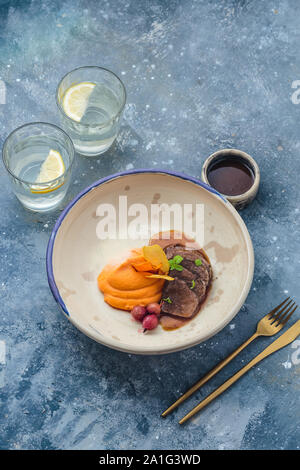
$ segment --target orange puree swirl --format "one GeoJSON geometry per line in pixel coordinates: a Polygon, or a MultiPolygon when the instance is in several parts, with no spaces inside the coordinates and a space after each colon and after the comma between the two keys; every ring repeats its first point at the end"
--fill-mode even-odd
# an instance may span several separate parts
{"type": "Polygon", "coordinates": [[[127,259],[119,264],[115,263],[107,264],[98,277],[98,285],[99,289],[104,295],[104,300],[110,305],[115,308],[130,311],[136,305],[141,305],[145,306],[150,303],[155,302],[159,302],[161,298],[164,283],[164,279],[150,278],[145,277],[152,272],[138,271],[134,266],[145,265],[145,260],[140,249],[133,249],[130,253],[127,259]]]}

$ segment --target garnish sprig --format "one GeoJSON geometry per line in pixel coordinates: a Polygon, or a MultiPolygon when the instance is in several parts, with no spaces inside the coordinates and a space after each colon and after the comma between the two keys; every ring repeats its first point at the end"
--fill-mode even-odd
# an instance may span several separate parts
{"type": "Polygon", "coordinates": [[[183,261],[183,257],[179,255],[177,255],[170,259],[169,262],[170,270],[174,270],[174,269],[178,271],[182,271],[183,269],[183,265],[182,267],[180,263],[183,261]]]}

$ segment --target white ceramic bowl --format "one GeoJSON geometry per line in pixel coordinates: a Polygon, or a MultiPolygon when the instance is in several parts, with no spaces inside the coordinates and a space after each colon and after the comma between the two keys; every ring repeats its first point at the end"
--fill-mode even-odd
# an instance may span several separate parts
{"type": "MultiPolygon", "coordinates": [[[[213,189],[196,179],[182,174],[157,170],[136,170],[112,175],[94,183],[79,194],[65,209],[57,221],[50,238],[47,251],[47,271],[50,288],[57,302],[68,319],[81,331],[96,341],[112,348],[130,353],[143,354],[163,354],[188,348],[206,340],[217,333],[229,323],[238,312],[246,299],[252,282],[254,265],[253,249],[250,237],[244,222],[231,204],[213,189]],[[184,327],[171,331],[165,331],[160,326],[146,335],[139,333],[139,324],[131,320],[130,313],[114,309],[106,304],[97,286],[97,277],[104,266],[111,258],[129,249],[147,244],[149,240],[99,240],[96,234],[96,229],[99,219],[95,213],[100,203],[112,203],[118,208],[119,195],[127,195],[128,205],[139,202],[149,207],[152,202],[172,204],[176,202],[182,204],[192,204],[196,202],[204,204],[204,248],[210,259],[214,275],[211,291],[200,313],[184,327]]],[[[178,229],[173,227],[161,227],[161,230],[178,229]]]]}

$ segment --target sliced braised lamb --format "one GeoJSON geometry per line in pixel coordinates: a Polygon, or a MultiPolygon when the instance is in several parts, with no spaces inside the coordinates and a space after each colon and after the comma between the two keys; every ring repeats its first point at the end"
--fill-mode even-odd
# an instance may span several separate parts
{"type": "MultiPolygon", "coordinates": [[[[183,259],[180,262],[180,270],[171,267],[169,275],[175,278],[174,281],[166,281],[163,289],[162,300],[163,298],[162,309],[162,314],[170,315],[176,317],[181,317],[181,319],[187,319],[193,317],[199,310],[202,302],[205,300],[212,277],[212,268],[201,250],[195,249],[186,249],[183,245],[178,245],[167,246],[164,251],[170,261],[175,256],[179,256],[183,259]]],[[[162,318],[163,323],[176,324],[176,318],[169,320],[162,318]]]]}

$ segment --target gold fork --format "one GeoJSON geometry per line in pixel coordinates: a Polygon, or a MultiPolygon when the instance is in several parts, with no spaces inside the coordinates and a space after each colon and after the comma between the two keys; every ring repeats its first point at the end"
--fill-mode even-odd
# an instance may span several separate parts
{"type": "Polygon", "coordinates": [[[196,406],[179,421],[179,425],[184,423],[207,405],[226,390],[234,383],[253,367],[265,358],[294,341],[298,337],[300,333],[300,320],[298,320],[284,333],[280,337],[275,340],[259,354],[235,374],[219,387],[215,390],[212,393],[196,406]]]}
{"type": "Polygon", "coordinates": [[[297,306],[293,300],[289,297],[271,311],[260,320],[257,325],[257,329],[255,333],[232,353],[228,357],[223,360],[175,401],[168,409],[163,412],[161,416],[165,417],[177,407],[214,376],[234,358],[255,339],[260,336],[271,336],[277,334],[282,329],[296,309],[297,306]]]}

